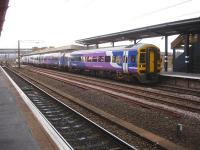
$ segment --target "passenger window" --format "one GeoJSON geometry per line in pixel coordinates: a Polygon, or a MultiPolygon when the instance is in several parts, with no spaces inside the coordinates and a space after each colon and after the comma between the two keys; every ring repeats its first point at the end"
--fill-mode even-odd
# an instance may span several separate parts
{"type": "Polygon", "coordinates": [[[116,56],[112,56],[112,62],[115,63],[116,61],[116,56]]]}
{"type": "Polygon", "coordinates": [[[121,64],[121,57],[119,56],[116,57],[116,62],[117,64],[121,64]]]}
{"type": "Polygon", "coordinates": [[[88,57],[86,55],[85,59],[85,62],[88,62],[88,57]]]}
{"type": "Polygon", "coordinates": [[[92,62],[97,62],[97,58],[98,57],[94,56],[93,55],[92,62]]]}
{"type": "Polygon", "coordinates": [[[85,62],[86,61],[85,58],[87,57],[81,57],[81,62],[85,62]]]}
{"type": "Polygon", "coordinates": [[[105,62],[110,62],[111,59],[110,56],[105,56],[105,62]]]}
{"type": "Polygon", "coordinates": [[[113,56],[112,59],[113,64],[114,63],[121,64],[121,57],[119,56],[113,56]]]}
{"type": "MultiPolygon", "coordinates": [[[[71,60],[72,61],[81,61],[81,57],[75,56],[76,57],[72,57],[71,60]]],[[[56,60],[55,58],[54,60],[56,60]]]]}
{"type": "Polygon", "coordinates": [[[104,62],[105,61],[105,57],[103,56],[99,56],[98,58],[98,62],[104,62]]]}
{"type": "Polygon", "coordinates": [[[131,61],[132,63],[137,62],[135,60],[135,56],[133,54],[131,57],[131,61]]]}
{"type": "Polygon", "coordinates": [[[92,57],[88,56],[87,57],[87,62],[92,62],[92,57]]]}

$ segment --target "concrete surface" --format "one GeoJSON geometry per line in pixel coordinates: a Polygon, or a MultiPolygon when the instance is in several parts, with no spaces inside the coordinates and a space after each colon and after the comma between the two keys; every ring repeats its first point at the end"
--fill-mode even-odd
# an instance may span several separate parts
{"type": "Polygon", "coordinates": [[[31,131],[27,126],[26,122],[21,113],[20,110],[16,104],[16,100],[14,96],[12,95],[10,90],[7,85],[5,78],[2,71],[0,69],[0,150],[36,150],[40,149],[37,142],[36,141],[33,137],[31,131]]]}

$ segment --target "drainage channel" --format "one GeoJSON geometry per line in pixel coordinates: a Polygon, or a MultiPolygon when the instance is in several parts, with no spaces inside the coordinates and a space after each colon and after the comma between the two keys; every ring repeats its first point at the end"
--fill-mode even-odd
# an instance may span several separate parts
{"type": "Polygon", "coordinates": [[[17,75],[9,69],[5,68],[4,69],[14,81],[21,89],[37,108],[51,124],[56,132],[58,132],[61,136],[68,144],[71,149],[96,149],[94,150],[103,149],[117,150],[122,149],[137,149],[132,146],[117,137],[108,131],[99,126],[85,117],[69,107],[64,104],[55,98],[43,91],[43,90],[32,84],[28,81],[17,75]]]}

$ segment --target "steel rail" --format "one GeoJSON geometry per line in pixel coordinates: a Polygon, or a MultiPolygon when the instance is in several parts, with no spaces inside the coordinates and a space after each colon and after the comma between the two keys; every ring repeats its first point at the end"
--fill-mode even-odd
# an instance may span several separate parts
{"type": "MultiPolygon", "coordinates": [[[[196,104],[200,104],[200,99],[199,101],[197,100],[185,98],[184,96],[178,95],[171,93],[167,92],[169,93],[160,93],[160,90],[150,88],[152,90],[146,89],[143,87],[137,87],[130,85],[119,83],[108,81],[103,80],[99,79],[91,78],[86,77],[67,73],[59,72],[52,70],[38,68],[34,68],[39,71],[39,70],[47,72],[53,74],[51,73],[55,73],[63,76],[64,77],[73,79],[75,76],[76,80],[85,79],[80,81],[83,82],[91,82],[93,81],[97,83],[98,82],[104,83],[112,85],[115,85],[121,88],[127,88],[128,90],[128,92],[134,92],[129,90],[134,90],[135,92],[133,93],[140,96],[142,94],[138,94],[138,92],[144,92],[150,94],[157,94],[161,96],[163,96],[167,98],[171,98],[176,99],[176,101],[194,102],[192,103],[196,104]],[[85,80],[87,81],[84,81],[85,80]]],[[[157,99],[156,97],[153,99],[157,99]]],[[[30,71],[32,70],[30,69],[29,69],[30,71]]],[[[116,87],[115,89],[117,89],[116,87]]]]}
{"type": "Polygon", "coordinates": [[[103,111],[87,103],[85,103],[80,100],[69,95],[64,92],[62,92],[55,88],[43,83],[38,81],[32,77],[29,76],[22,73],[24,77],[25,76],[30,80],[34,80],[32,81],[36,82],[42,86],[56,93],[61,96],[71,100],[72,101],[87,109],[100,116],[126,129],[147,140],[148,141],[150,141],[156,145],[160,147],[165,149],[169,149],[173,150],[182,149],[184,150],[184,148],[170,141],[152,133],[148,131],[138,127],[132,124],[121,119],[103,111]]]}
{"type": "MultiPolygon", "coordinates": [[[[122,88],[118,87],[117,88],[109,85],[105,85],[101,83],[102,84],[95,82],[97,83],[92,82],[88,80],[87,81],[83,81],[77,78],[76,79],[64,76],[58,76],[58,73],[50,73],[49,71],[45,73],[40,70],[41,71],[35,70],[29,70],[44,75],[59,81],[67,82],[67,83],[77,87],[94,89],[102,91],[110,95],[119,98],[117,97],[123,98],[132,103],[135,103],[141,105],[141,104],[146,107],[151,108],[151,107],[154,108],[158,109],[163,110],[169,113],[174,114],[179,117],[178,113],[173,112],[168,110],[168,109],[163,108],[163,106],[162,105],[158,106],[160,107],[156,106],[155,107],[154,103],[146,102],[141,102],[141,100],[135,97],[131,97],[129,96],[134,96],[136,95],[146,99],[150,99],[157,102],[159,101],[162,104],[168,104],[170,106],[177,107],[184,110],[188,110],[194,112],[200,112],[200,108],[198,107],[186,105],[179,103],[170,102],[169,100],[165,100],[157,97],[154,96],[156,95],[145,95],[141,93],[133,92],[129,90],[127,90],[127,91],[122,88]],[[154,105],[154,106],[152,106],[150,105],[154,105]],[[74,80],[71,80],[72,79],[74,80]],[[127,95],[128,94],[130,95],[127,95]]],[[[194,101],[197,102],[198,104],[198,101],[194,101]]],[[[158,93],[157,93],[155,94],[160,94],[158,93]]]]}
{"type": "Polygon", "coordinates": [[[72,148],[67,142],[57,131],[52,125],[46,118],[39,110],[34,104],[20,88],[8,74],[2,67],[0,67],[1,69],[12,84],[20,95],[21,97],[32,112],[37,119],[41,124],[46,131],[55,143],[58,148],[62,150],[72,150],[72,148]]]}
{"type": "MultiPolygon", "coordinates": [[[[113,141],[113,143],[117,143],[117,145],[121,145],[123,147],[127,149],[137,149],[133,146],[132,146],[125,142],[121,139],[116,136],[100,126],[95,123],[84,116],[75,110],[71,108],[59,100],[45,92],[44,90],[40,88],[36,85],[35,85],[23,77],[21,75],[17,74],[18,76],[33,86],[47,95],[53,99],[57,102],[61,104],[72,111],[76,114],[83,118],[93,125],[94,126],[99,129],[103,132],[105,133],[105,135],[110,137],[114,139],[112,139],[113,141]]],[[[55,130],[59,133],[56,129],[55,130]]],[[[61,137],[63,137],[62,135],[61,137]]]]}

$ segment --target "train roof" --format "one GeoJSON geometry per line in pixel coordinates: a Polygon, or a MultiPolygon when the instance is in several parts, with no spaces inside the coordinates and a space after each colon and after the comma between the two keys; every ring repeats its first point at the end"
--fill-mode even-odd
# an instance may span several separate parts
{"type": "Polygon", "coordinates": [[[37,51],[26,55],[24,56],[36,55],[41,54],[56,53],[62,52],[69,53],[73,55],[83,54],[84,52],[84,54],[91,53],[97,53],[109,51],[113,51],[126,50],[124,49],[129,50],[141,48],[144,46],[148,46],[146,45],[155,47],[159,48],[158,47],[152,44],[142,43],[138,43],[136,44],[123,46],[113,47],[107,47],[95,49],[90,49],[84,50],[86,49],[79,50],[75,50],[71,52],[72,51],[66,51],[48,50],[47,52],[43,51],[42,52],[38,51],[40,52],[37,51]]]}
{"type": "Polygon", "coordinates": [[[115,51],[120,50],[121,50],[125,48],[127,46],[120,46],[118,47],[106,47],[102,48],[94,49],[80,50],[72,52],[72,54],[88,53],[92,53],[92,52],[96,53],[103,52],[111,50],[117,50],[115,51]]]}
{"type": "Polygon", "coordinates": [[[44,54],[49,53],[53,53],[66,52],[70,52],[82,49],[86,48],[85,47],[77,45],[68,45],[66,46],[59,47],[53,48],[55,47],[51,48],[48,48],[37,50],[25,55],[25,56],[30,55],[44,54]]]}
{"type": "Polygon", "coordinates": [[[108,51],[112,50],[110,51],[126,50],[124,49],[128,50],[137,49],[147,45],[155,47],[159,48],[158,47],[152,44],[142,43],[137,43],[137,44],[122,46],[116,47],[112,47],[100,48],[96,49],[82,50],[72,52],[71,54],[75,54],[90,53],[98,53],[108,51]]]}

